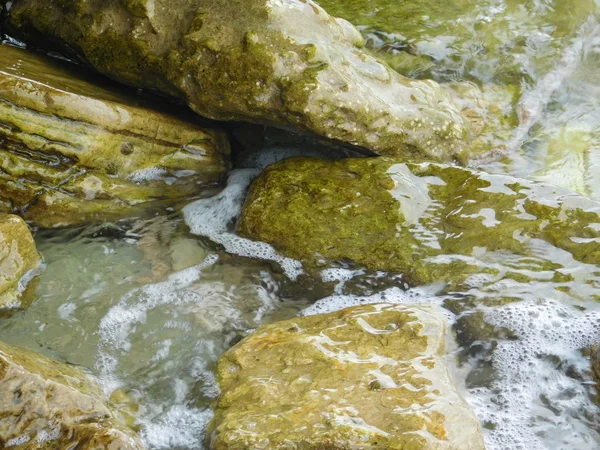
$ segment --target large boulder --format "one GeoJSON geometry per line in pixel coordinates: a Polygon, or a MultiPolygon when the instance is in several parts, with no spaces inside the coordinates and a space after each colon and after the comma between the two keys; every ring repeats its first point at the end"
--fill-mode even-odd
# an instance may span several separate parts
{"type": "Polygon", "coordinates": [[[42,450],[75,448],[83,450],[143,450],[144,446],[134,434],[119,423],[113,411],[106,405],[100,387],[89,379],[81,369],[63,364],[25,349],[13,347],[0,342],[0,447],[18,450],[42,450]]]}
{"type": "Polygon", "coordinates": [[[158,91],[186,100],[195,111],[206,117],[221,120],[239,120],[299,129],[376,152],[414,159],[465,161],[468,128],[447,94],[435,82],[410,80],[401,76],[384,63],[363,50],[363,39],[357,29],[345,21],[333,17],[311,0],[168,0],[140,1],[68,0],[40,3],[34,0],[21,0],[12,4],[4,21],[9,33],[23,40],[41,45],[53,44],[90,64],[101,72],[127,84],[158,91]]]}
{"type": "Polygon", "coordinates": [[[136,97],[100,79],[81,76],[71,67],[8,45],[0,45],[0,209],[16,211],[37,225],[45,227],[76,224],[83,221],[109,219],[136,213],[145,207],[167,199],[171,201],[197,194],[200,187],[216,183],[229,167],[229,146],[224,133],[198,123],[197,119],[157,111],[141,98],[136,97]]]}
{"type": "Polygon", "coordinates": [[[237,229],[243,236],[269,243],[286,255],[302,260],[309,267],[322,267],[335,262],[351,262],[370,269],[403,273],[407,282],[412,285],[442,281],[455,285],[466,281],[470,275],[508,277],[520,281],[534,278],[559,282],[571,281],[579,274],[595,272],[588,264],[600,264],[600,203],[555,186],[462,168],[431,163],[406,164],[396,159],[382,157],[333,161],[305,158],[288,159],[269,166],[252,185],[237,229]],[[560,264],[581,263],[577,270],[560,264]]]}
{"type": "Polygon", "coordinates": [[[216,404],[215,417],[209,428],[208,440],[215,450],[249,448],[300,449],[433,449],[478,450],[484,448],[480,427],[473,413],[458,392],[442,359],[445,346],[446,322],[442,312],[434,306],[408,306],[370,305],[346,309],[335,313],[298,318],[262,327],[223,355],[218,364],[217,371],[221,394],[216,404]]]}
{"type": "Polygon", "coordinates": [[[39,255],[36,249],[34,240],[26,224],[20,217],[12,215],[0,214],[0,307],[7,306],[14,302],[22,289],[21,282],[25,276],[38,266],[40,259],[39,255]]]}

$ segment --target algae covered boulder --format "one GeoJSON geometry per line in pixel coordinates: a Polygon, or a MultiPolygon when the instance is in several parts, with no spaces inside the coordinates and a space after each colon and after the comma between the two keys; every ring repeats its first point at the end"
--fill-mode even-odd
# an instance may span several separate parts
{"type": "Polygon", "coordinates": [[[0,342],[0,447],[5,448],[36,450],[42,450],[75,448],[83,450],[144,450],[141,441],[130,431],[124,428],[115,418],[114,414],[105,403],[100,387],[86,377],[85,373],[78,368],[63,364],[25,349],[13,347],[0,342]]]}
{"type": "Polygon", "coordinates": [[[144,207],[168,200],[172,201],[196,194],[204,186],[216,183],[229,166],[229,146],[224,133],[200,124],[187,117],[157,111],[141,98],[135,97],[102,79],[76,75],[72,67],[8,45],[0,45],[0,207],[19,213],[37,225],[45,227],[76,224],[85,221],[111,219],[140,212],[144,207]]]}
{"type": "Polygon", "coordinates": [[[420,159],[449,161],[465,159],[468,128],[446,92],[434,82],[410,80],[401,76],[384,63],[363,50],[363,39],[358,30],[344,20],[332,17],[312,0],[169,0],[141,1],[67,0],[43,3],[33,0],[21,0],[12,5],[5,20],[6,30],[20,39],[40,45],[55,44],[64,51],[89,63],[99,71],[127,84],[159,91],[185,100],[199,114],[217,120],[239,120],[298,129],[380,153],[420,159]]]}
{"type": "Polygon", "coordinates": [[[310,267],[324,266],[333,262],[351,262],[371,269],[403,273],[408,284],[417,284],[444,281],[454,284],[465,282],[470,275],[513,278],[519,281],[535,278],[557,282],[572,281],[579,273],[594,272],[593,265],[600,264],[600,203],[551,185],[526,181],[508,176],[431,163],[407,164],[391,158],[350,159],[335,161],[295,157],[269,166],[252,185],[237,230],[244,236],[270,243],[286,255],[302,260],[310,267]],[[577,271],[565,265],[579,263],[577,271]]]}
{"type": "Polygon", "coordinates": [[[209,428],[208,440],[215,450],[249,448],[300,449],[433,449],[478,450],[484,448],[479,423],[457,390],[442,359],[445,345],[446,321],[440,310],[432,306],[408,306],[371,305],[352,308],[329,314],[304,317],[261,327],[222,356],[217,369],[221,394],[215,406],[215,417],[209,428]]]}
{"type": "Polygon", "coordinates": [[[12,215],[0,214],[0,307],[8,305],[15,301],[21,290],[20,282],[29,272],[36,268],[40,260],[33,238],[26,224],[20,217],[12,215]]]}

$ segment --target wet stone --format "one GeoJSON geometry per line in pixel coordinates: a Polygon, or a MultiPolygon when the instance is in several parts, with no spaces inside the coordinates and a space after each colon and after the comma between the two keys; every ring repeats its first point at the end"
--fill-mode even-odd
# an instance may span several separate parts
{"type": "Polygon", "coordinates": [[[19,216],[0,214],[0,307],[4,307],[14,303],[20,293],[21,287],[19,284],[23,278],[39,265],[40,258],[35,246],[33,238],[25,222],[19,216]]]}
{"type": "Polygon", "coordinates": [[[359,31],[346,21],[331,16],[315,2],[295,0],[252,0],[241,3],[224,0],[201,1],[197,0],[157,0],[150,2],[107,2],[103,0],[74,0],[46,3],[41,9],[38,1],[22,0],[13,5],[6,19],[7,31],[25,41],[46,45],[50,40],[72,56],[88,62],[99,71],[117,80],[138,87],[150,89],[185,100],[199,114],[216,120],[237,120],[294,129],[381,154],[396,155],[411,159],[466,162],[468,154],[468,125],[453,104],[449,96],[436,82],[406,79],[363,48],[365,42],[359,31]]]}
{"type": "Polygon", "coordinates": [[[110,408],[105,404],[101,388],[90,380],[81,369],[58,362],[25,349],[13,347],[0,342],[0,447],[20,450],[42,450],[75,448],[85,450],[141,450],[145,448],[132,432],[119,424],[110,408]]]}
{"type": "Polygon", "coordinates": [[[170,111],[172,107],[161,102],[153,103],[98,77],[89,76],[73,67],[8,45],[0,45],[0,209],[18,213],[36,225],[43,227],[63,226],[140,214],[148,207],[196,195],[205,187],[216,184],[229,167],[229,146],[225,134],[183,114],[158,111],[155,107],[161,106],[163,111],[170,111]],[[190,152],[186,147],[193,142],[200,151],[190,152]]]}
{"type": "Polygon", "coordinates": [[[269,243],[288,256],[302,260],[310,267],[326,266],[334,262],[350,262],[368,269],[402,273],[407,283],[414,285],[444,281],[453,286],[467,286],[485,279],[510,278],[519,282],[536,280],[560,284],[566,289],[576,288],[575,280],[584,283],[595,276],[600,258],[600,203],[561,188],[507,176],[430,163],[406,164],[391,158],[352,159],[335,161],[295,157],[269,166],[254,183],[249,193],[237,230],[244,236],[269,243]]]}
{"type": "Polygon", "coordinates": [[[410,306],[371,305],[345,309],[335,313],[297,318],[262,327],[224,354],[218,364],[217,372],[221,394],[215,405],[215,417],[209,428],[208,440],[215,450],[244,448],[311,449],[335,449],[356,448],[412,450],[430,448],[463,450],[484,448],[480,427],[471,410],[458,392],[442,359],[445,345],[446,321],[440,310],[432,306],[410,306]]]}

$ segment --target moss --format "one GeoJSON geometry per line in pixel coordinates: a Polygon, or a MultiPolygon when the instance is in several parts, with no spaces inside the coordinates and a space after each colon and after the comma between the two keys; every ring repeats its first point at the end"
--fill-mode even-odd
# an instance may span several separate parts
{"type": "Polygon", "coordinates": [[[289,442],[304,450],[355,448],[414,450],[428,448],[484,448],[477,420],[457,393],[441,360],[444,347],[445,321],[439,310],[432,307],[414,307],[377,305],[346,309],[336,313],[293,319],[260,328],[223,355],[218,364],[217,373],[221,394],[215,406],[215,417],[209,428],[209,445],[216,450],[238,448],[258,448],[268,444],[272,448],[285,448],[289,442]]]}
{"type": "Polygon", "coordinates": [[[475,273],[526,281],[547,272],[555,273],[555,281],[564,280],[570,271],[561,272],[563,265],[549,256],[536,240],[545,242],[548,247],[569,252],[578,262],[590,264],[600,264],[599,205],[595,202],[552,186],[519,180],[508,176],[487,174],[467,169],[430,163],[406,164],[392,158],[352,159],[337,161],[299,158],[286,160],[268,167],[252,186],[237,230],[244,236],[270,243],[285,254],[316,267],[336,261],[349,261],[370,269],[403,273],[407,281],[412,285],[441,281],[457,287],[475,273]]]}

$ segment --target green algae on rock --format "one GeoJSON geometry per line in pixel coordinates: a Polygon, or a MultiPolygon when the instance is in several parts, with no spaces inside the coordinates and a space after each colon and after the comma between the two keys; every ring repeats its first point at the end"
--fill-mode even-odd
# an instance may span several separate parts
{"type": "Polygon", "coordinates": [[[358,30],[344,20],[333,17],[311,0],[169,0],[110,2],[102,0],[68,0],[40,3],[33,0],[22,0],[12,5],[5,21],[9,32],[26,41],[43,45],[53,43],[72,55],[89,63],[99,71],[124,83],[165,93],[185,100],[199,114],[216,120],[239,120],[299,129],[376,152],[413,159],[464,162],[467,156],[468,125],[457,111],[448,94],[433,81],[408,80],[363,49],[363,39],[358,30]]]}
{"type": "Polygon", "coordinates": [[[567,282],[585,271],[596,272],[600,259],[600,203],[555,186],[522,180],[505,175],[489,174],[468,169],[431,163],[406,164],[391,157],[332,161],[304,158],[288,159],[268,167],[251,187],[238,227],[240,235],[270,243],[286,255],[302,260],[309,266],[320,266],[333,261],[349,261],[371,269],[403,273],[408,284],[418,284],[445,281],[453,285],[466,281],[470,275],[512,278],[519,281],[536,278],[567,282]],[[573,260],[581,265],[581,270],[573,271],[564,265],[573,260]]]}
{"type": "Polygon", "coordinates": [[[224,133],[179,116],[156,111],[144,104],[143,100],[111,86],[101,87],[92,83],[90,79],[76,75],[65,65],[8,45],[0,45],[0,208],[17,212],[37,225],[45,227],[75,224],[92,220],[112,219],[139,212],[147,205],[197,194],[202,186],[216,183],[229,167],[229,146],[224,133]]]}
{"type": "Polygon", "coordinates": [[[318,0],[319,4],[332,14],[343,18],[360,27],[366,36],[367,44],[402,73],[410,73],[415,70],[421,75],[432,76],[439,81],[449,81],[457,79],[475,79],[484,83],[491,82],[518,86],[524,80],[536,79],[561,58],[564,50],[588,19],[599,12],[595,0],[554,1],[549,5],[545,2],[536,0],[525,2],[514,0],[453,0],[442,2],[434,2],[423,0],[402,1],[390,0],[318,0]],[[410,64],[403,64],[406,59],[405,55],[412,56],[415,61],[410,64]]]}
{"type": "Polygon", "coordinates": [[[144,446],[138,438],[116,421],[114,414],[105,403],[100,387],[89,379],[81,369],[58,362],[25,349],[13,347],[0,342],[0,445],[4,448],[13,448],[17,450],[47,450],[61,448],[75,448],[83,450],[143,450],[144,446]]]}
{"type": "Polygon", "coordinates": [[[293,319],[262,327],[224,354],[219,361],[217,371],[221,394],[215,406],[215,417],[209,428],[208,439],[215,450],[247,448],[300,448],[305,450],[359,448],[411,450],[431,448],[439,449],[474,450],[484,448],[479,423],[456,389],[442,360],[445,345],[446,321],[440,310],[432,306],[410,306],[371,305],[345,309],[335,313],[293,319]]]}
{"type": "Polygon", "coordinates": [[[0,214],[0,307],[7,306],[14,302],[19,294],[19,283],[30,271],[36,268],[40,261],[40,258],[35,246],[33,238],[26,224],[20,217],[12,215],[0,214]]]}

